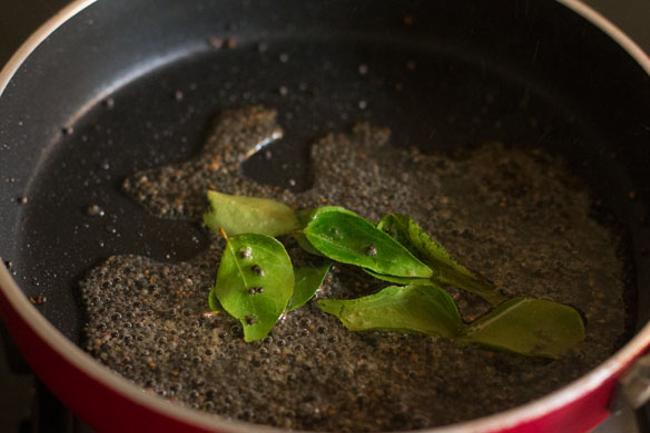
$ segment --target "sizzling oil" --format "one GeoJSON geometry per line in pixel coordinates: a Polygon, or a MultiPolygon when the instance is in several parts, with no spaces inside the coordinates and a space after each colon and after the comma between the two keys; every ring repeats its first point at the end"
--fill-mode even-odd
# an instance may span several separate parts
{"type": "MultiPolygon", "coordinates": [[[[124,182],[125,192],[159,217],[198,218],[204,208],[204,191],[211,187],[223,192],[278,198],[299,208],[330,204],[346,206],[374,220],[391,210],[410,214],[464,263],[490,278],[508,294],[545,298],[577,306],[587,320],[587,337],[583,345],[558,361],[539,360],[470,347],[461,349],[449,341],[425,336],[379,332],[351,333],[312,304],[288,314],[263,342],[244,344],[238,323],[224,314],[207,315],[207,295],[214,281],[222,244],[216,237],[208,250],[191,261],[174,264],[157,262],[142,256],[115,256],[90,271],[81,284],[88,314],[87,349],[105,364],[150,391],[187,405],[226,417],[286,428],[337,432],[402,430],[430,427],[491,414],[537,398],[582,375],[611,354],[624,331],[623,264],[616,254],[618,241],[612,233],[589,217],[590,199],[583,186],[571,176],[561,162],[539,151],[523,151],[489,143],[458,158],[392,147],[389,131],[362,123],[348,133],[332,133],[312,145],[314,188],[298,194],[257,183],[241,175],[241,165],[250,154],[281,135],[273,111],[255,107],[226,113],[219,117],[201,155],[192,161],[134,174],[124,182]]],[[[355,297],[378,289],[382,284],[349,267],[337,266],[317,296],[355,297]]],[[[478,299],[452,290],[466,319],[471,319],[488,308],[478,299]]],[[[292,247],[295,260],[305,259],[292,247]]]]}

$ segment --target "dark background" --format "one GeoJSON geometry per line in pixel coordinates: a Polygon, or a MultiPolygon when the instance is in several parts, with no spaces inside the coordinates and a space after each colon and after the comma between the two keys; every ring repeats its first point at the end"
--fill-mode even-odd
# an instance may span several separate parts
{"type": "MultiPolygon", "coordinates": [[[[55,13],[69,1],[63,0],[0,0],[0,65],[4,64],[15,50],[38,26],[55,13]]],[[[34,389],[32,385],[33,379],[29,376],[21,376],[9,374],[1,342],[0,343],[0,432],[12,432],[17,431],[18,423],[27,416],[30,410],[34,389]]],[[[650,53],[650,0],[585,0],[610,19],[632,37],[646,52],[650,53]]],[[[534,1],[554,1],[552,0],[530,0],[534,1]]]]}

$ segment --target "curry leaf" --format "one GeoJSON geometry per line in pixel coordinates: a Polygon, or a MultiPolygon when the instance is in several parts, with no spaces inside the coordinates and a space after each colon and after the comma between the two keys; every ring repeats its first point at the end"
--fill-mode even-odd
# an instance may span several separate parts
{"type": "Polygon", "coordinates": [[[208,300],[208,306],[211,312],[220,312],[224,311],[223,308],[218,300],[214,289],[213,289],[209,291],[208,300]]]}
{"type": "MultiPolygon", "coordinates": [[[[313,255],[321,256],[323,255],[310,244],[302,230],[292,232],[292,236],[303,250],[313,255]]],[[[302,209],[297,211],[296,214],[299,224],[302,229],[308,224],[316,209],[308,208],[310,209],[302,209]]]]}
{"type": "Polygon", "coordinates": [[[293,296],[289,302],[287,309],[290,311],[297,309],[307,303],[315,294],[322,284],[331,266],[329,263],[319,267],[307,266],[294,268],[295,284],[293,296]]]}
{"type": "Polygon", "coordinates": [[[390,286],[373,295],[350,300],[323,299],[318,301],[318,305],[321,310],[337,317],[347,329],[354,331],[379,330],[414,331],[434,336],[453,337],[462,334],[463,324],[456,306],[453,300],[447,292],[433,285],[411,285],[406,287],[390,286]]]}
{"type": "Polygon", "coordinates": [[[299,232],[293,232],[292,236],[301,248],[308,253],[313,255],[322,256],[322,254],[311,245],[304,234],[305,233],[299,232]]]}
{"type": "Polygon", "coordinates": [[[585,336],[584,324],[580,315],[575,309],[569,306],[545,300],[524,298],[516,298],[507,301],[498,306],[494,310],[472,323],[467,329],[466,334],[461,341],[468,343],[476,343],[493,348],[517,353],[530,356],[538,356],[552,358],[558,358],[564,353],[584,340],[585,336]]]}
{"type": "Polygon", "coordinates": [[[380,274],[370,270],[364,269],[365,272],[375,278],[384,281],[406,286],[406,285],[431,284],[431,280],[427,278],[403,277],[399,277],[388,275],[380,274]]]}
{"type": "Polygon", "coordinates": [[[315,210],[310,213],[307,224],[303,231],[306,238],[313,247],[326,257],[339,262],[359,266],[381,274],[403,277],[411,277],[428,278],[432,276],[432,270],[391,237],[366,220],[354,213],[345,209],[336,207],[323,207],[315,210]]]}
{"type": "Polygon", "coordinates": [[[411,218],[405,215],[397,214],[389,214],[384,216],[378,225],[379,229],[387,233],[430,266],[433,271],[433,279],[443,285],[448,285],[477,294],[493,305],[497,304],[504,299],[494,285],[483,277],[471,271],[456,261],[441,244],[433,239],[411,218]]]}
{"type": "Polygon", "coordinates": [[[228,239],[218,270],[214,293],[224,310],[242,322],[244,333],[244,339],[248,342],[263,339],[270,331],[286,308],[294,290],[294,276],[291,261],[283,245],[273,237],[257,234],[241,234],[228,239]]]}
{"type": "Polygon", "coordinates": [[[208,191],[207,196],[211,208],[203,216],[203,220],[206,226],[216,232],[222,227],[228,235],[236,235],[244,233],[254,233],[275,236],[288,234],[299,228],[299,223],[295,212],[288,206],[280,202],[268,199],[224,194],[214,191],[208,191]]]}

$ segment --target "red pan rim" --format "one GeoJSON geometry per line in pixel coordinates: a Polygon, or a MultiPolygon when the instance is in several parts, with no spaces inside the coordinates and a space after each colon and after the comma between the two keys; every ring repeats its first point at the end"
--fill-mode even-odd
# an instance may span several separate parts
{"type": "MultiPolygon", "coordinates": [[[[20,289],[11,274],[0,259],[0,288],[10,308],[44,341],[63,358],[80,371],[103,384],[111,390],[148,409],[201,429],[225,432],[250,432],[252,426],[255,431],[273,433],[287,432],[286,430],[229,420],[172,403],[159,396],[142,392],[141,388],[104,366],[68,339],[49,322],[29,301],[20,289]]],[[[543,417],[590,393],[617,374],[650,346],[650,324],[646,324],[625,346],[599,366],[580,378],[552,393],[521,406],[489,416],[465,422],[428,430],[432,433],[457,433],[497,431],[543,417]]],[[[0,72],[0,98],[10,81],[31,53],[50,35],[66,22],[99,0],[76,0],[52,17],[27,39],[0,72]]],[[[555,0],[561,4],[577,13],[607,34],[615,41],[650,75],[650,59],[644,51],[615,25],[590,7],[577,0],[555,0]]]]}

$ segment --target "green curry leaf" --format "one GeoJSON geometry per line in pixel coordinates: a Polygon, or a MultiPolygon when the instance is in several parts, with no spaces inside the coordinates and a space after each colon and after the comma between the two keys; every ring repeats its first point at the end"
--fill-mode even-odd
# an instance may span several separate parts
{"type": "Polygon", "coordinates": [[[432,270],[418,259],[401,244],[366,220],[351,211],[336,207],[323,207],[312,211],[309,215],[307,224],[303,231],[309,244],[325,256],[335,261],[361,267],[382,274],[403,277],[409,277],[428,278],[432,276],[432,270]]]}
{"type": "Polygon", "coordinates": [[[208,306],[210,310],[211,311],[216,313],[217,312],[224,312],[223,308],[218,300],[214,289],[213,289],[209,291],[208,300],[208,306]]]}
{"type": "Polygon", "coordinates": [[[447,292],[433,285],[411,285],[406,287],[390,286],[373,295],[351,300],[323,299],[318,301],[318,305],[321,310],[335,316],[351,331],[380,330],[411,331],[418,332],[434,336],[453,337],[462,334],[463,324],[456,306],[453,300],[447,292]]]}
{"type": "Polygon", "coordinates": [[[299,223],[295,212],[285,204],[274,200],[252,197],[229,195],[213,191],[208,191],[207,196],[211,208],[203,216],[203,220],[206,226],[217,233],[222,227],[228,235],[236,235],[246,233],[254,233],[272,236],[277,236],[291,233],[299,228],[299,223]]]}
{"type": "Polygon", "coordinates": [[[331,266],[329,263],[319,267],[307,266],[294,268],[295,284],[293,296],[289,302],[287,309],[289,311],[295,310],[308,302],[315,294],[322,284],[331,266]]]}
{"type": "Polygon", "coordinates": [[[493,305],[497,304],[504,299],[493,284],[478,274],[471,271],[456,261],[441,244],[433,239],[410,217],[400,214],[387,214],[379,221],[378,228],[387,233],[403,245],[416,256],[429,265],[433,271],[433,280],[442,285],[448,285],[477,294],[493,305]]]}
{"type": "Polygon", "coordinates": [[[305,233],[299,232],[293,232],[292,236],[301,248],[308,253],[313,255],[322,256],[322,254],[311,245],[304,234],[305,233]]]}
{"type": "Polygon", "coordinates": [[[398,214],[385,215],[376,227],[355,213],[340,207],[325,207],[296,212],[282,203],[266,199],[228,195],[209,190],[210,210],[204,216],[204,222],[211,229],[222,233],[227,242],[218,270],[216,282],[208,297],[209,308],[213,311],[226,311],[242,323],[246,342],[264,339],[285,311],[297,309],[311,299],[322,284],[330,266],[296,268],[295,273],[285,247],[271,236],[292,234],[307,252],[324,256],[339,262],[361,267],[373,277],[403,286],[390,286],[373,295],[351,300],[324,299],[317,302],[321,310],[337,317],[349,330],[356,331],[378,329],[400,331],[410,331],[456,339],[463,344],[474,344],[530,356],[557,358],[585,339],[585,328],[580,314],[573,307],[545,300],[518,298],[502,302],[503,297],[489,281],[460,264],[410,217],[398,214]],[[469,325],[465,325],[452,298],[438,284],[452,286],[478,294],[497,307],[469,325]]]}
{"type": "Polygon", "coordinates": [[[366,273],[375,278],[380,280],[392,283],[407,286],[405,285],[431,284],[431,280],[427,278],[402,277],[398,277],[389,275],[380,274],[370,270],[364,269],[366,273]]]}
{"type": "Polygon", "coordinates": [[[283,245],[273,237],[257,234],[241,234],[228,239],[218,270],[216,283],[213,289],[214,294],[225,311],[239,320],[243,325],[245,341],[249,342],[263,339],[270,331],[284,311],[293,293],[294,285],[294,274],[290,259],[283,245]]]}
{"type": "Polygon", "coordinates": [[[460,340],[466,343],[475,343],[496,349],[508,351],[530,356],[538,356],[552,358],[558,358],[564,353],[584,340],[585,336],[584,323],[579,313],[573,308],[569,306],[545,300],[524,298],[515,298],[502,303],[489,313],[473,322],[466,330],[466,335],[460,340]]]}

